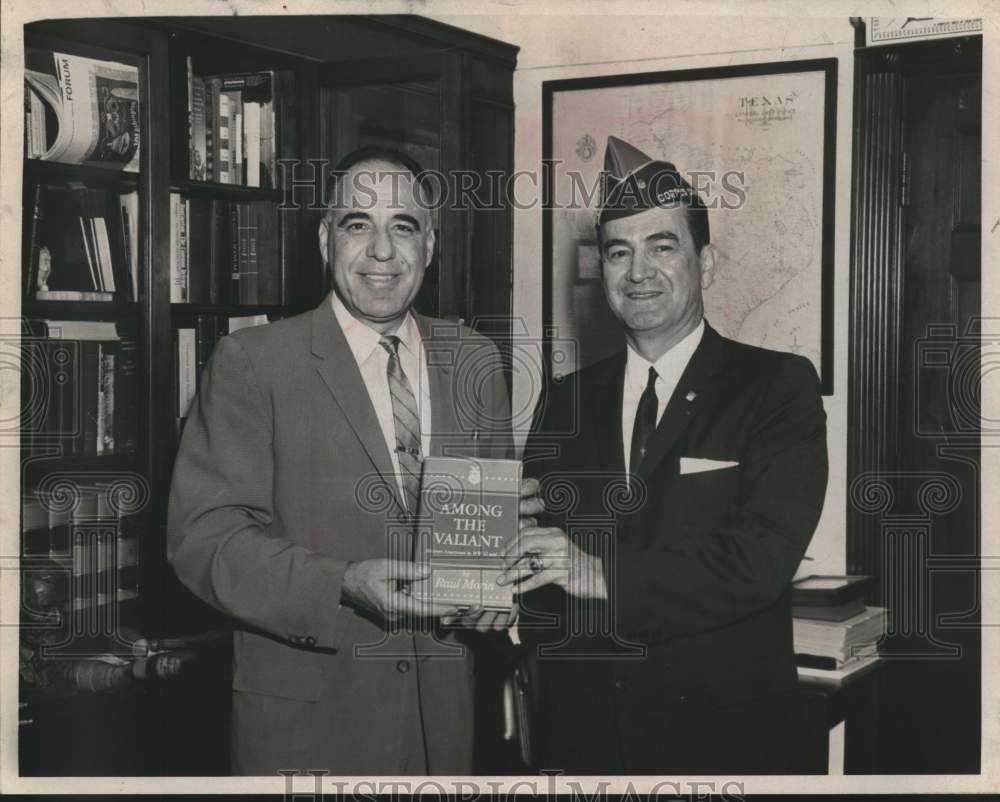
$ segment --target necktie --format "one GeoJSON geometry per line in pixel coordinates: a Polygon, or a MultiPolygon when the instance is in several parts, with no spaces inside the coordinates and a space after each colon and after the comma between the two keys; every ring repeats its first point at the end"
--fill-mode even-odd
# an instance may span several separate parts
{"type": "Polygon", "coordinates": [[[633,428],[630,456],[630,474],[635,475],[644,458],[649,440],[656,428],[657,418],[658,401],[655,389],[655,382],[658,377],[656,370],[651,365],[649,369],[648,382],[638,404],[633,428]]]}
{"type": "Polygon", "coordinates": [[[396,451],[400,469],[405,502],[410,516],[416,516],[418,508],[422,456],[421,445],[420,420],[413,391],[399,360],[398,354],[399,338],[388,334],[380,339],[380,344],[388,352],[387,377],[392,403],[396,441],[396,451]]]}

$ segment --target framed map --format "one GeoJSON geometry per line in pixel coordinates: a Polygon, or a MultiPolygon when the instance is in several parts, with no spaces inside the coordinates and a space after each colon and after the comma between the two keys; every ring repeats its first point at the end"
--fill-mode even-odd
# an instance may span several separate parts
{"type": "Polygon", "coordinates": [[[721,256],[716,278],[704,295],[707,320],[724,335],[751,344],[805,355],[815,363],[825,394],[832,394],[832,311],[835,133],[837,66],[836,58],[553,81],[543,83],[543,156],[546,199],[543,209],[543,320],[547,338],[575,341],[576,364],[566,364],[563,350],[546,349],[548,366],[553,374],[565,374],[603,358],[624,347],[621,329],[605,303],[594,229],[606,138],[614,134],[653,158],[671,162],[708,204],[712,241],[721,256]]]}

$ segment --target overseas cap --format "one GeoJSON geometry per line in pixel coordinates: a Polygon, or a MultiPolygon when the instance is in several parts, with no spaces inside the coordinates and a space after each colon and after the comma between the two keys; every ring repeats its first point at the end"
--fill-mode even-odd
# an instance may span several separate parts
{"type": "Polygon", "coordinates": [[[672,163],[653,159],[625,141],[610,135],[607,141],[603,179],[602,203],[597,222],[598,227],[611,220],[629,216],[657,207],[669,207],[698,198],[692,188],[680,175],[672,163]]]}

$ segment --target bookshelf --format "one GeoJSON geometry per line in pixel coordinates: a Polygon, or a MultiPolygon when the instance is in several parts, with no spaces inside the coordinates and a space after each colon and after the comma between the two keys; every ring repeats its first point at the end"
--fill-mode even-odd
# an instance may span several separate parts
{"type": "MultiPolygon", "coordinates": [[[[77,641],[96,654],[115,654],[124,662],[115,676],[84,661],[74,671],[36,654],[31,665],[53,681],[21,682],[20,772],[30,775],[226,774],[229,679],[225,631],[229,623],[180,586],[166,560],[166,505],[179,432],[180,338],[185,340],[194,370],[186,375],[194,390],[213,341],[237,318],[281,319],[315,307],[328,289],[315,235],[323,206],[280,209],[292,178],[301,178],[301,162],[317,158],[331,165],[352,148],[381,141],[407,150],[437,169],[513,170],[512,74],[516,49],[415,16],[237,17],[50,20],[25,26],[25,49],[120,63],[135,69],[138,98],[139,159],[134,169],[23,158],[23,353],[66,349],[72,389],[81,376],[113,376],[116,423],[130,430],[131,448],[98,452],[76,421],[86,413],[90,391],[73,396],[74,412],[35,432],[31,410],[56,396],[51,370],[23,371],[22,484],[23,565],[26,569],[52,562],[37,533],[93,525],[135,544],[134,594],[112,605],[111,631],[128,633],[124,641],[105,631],[77,641]],[[192,177],[190,102],[194,76],[208,79],[266,74],[271,80],[271,110],[248,109],[252,128],[274,116],[272,180],[255,178],[245,163],[241,182],[192,177]],[[122,214],[122,249],[101,261],[96,236],[85,227],[74,263],[81,276],[90,273],[94,293],[114,277],[108,300],[39,299],[32,221],[37,185],[61,187],[101,200],[131,194],[131,213],[122,214]],[[219,262],[220,284],[187,285],[188,293],[178,298],[178,202],[191,208],[234,217],[252,211],[257,228],[256,255],[269,248],[274,280],[255,296],[223,281],[237,262],[219,262]],[[137,661],[132,642],[137,637],[170,642],[197,658],[166,682],[123,678],[137,661]],[[72,332],[88,326],[132,343],[130,390],[120,398],[119,345],[40,336],[27,322],[64,322],[72,332]],[[104,499],[94,515],[39,509],[38,497],[63,499],[69,486],[104,499]],[[300,173],[279,168],[280,160],[298,160],[300,173]],[[123,506],[122,520],[107,507],[110,500],[123,506]],[[121,252],[131,269],[124,287],[121,252]],[[114,685],[102,694],[88,689],[114,685]]],[[[488,322],[483,332],[502,339],[509,331],[511,278],[511,210],[445,209],[439,219],[438,253],[418,303],[421,312],[488,322]]],[[[194,222],[212,237],[208,247],[195,236],[187,274],[201,280],[223,245],[243,244],[206,224],[199,212],[194,222]]],[[[93,389],[98,409],[106,408],[108,391],[98,392],[99,378],[93,389]]],[[[67,213],[76,227],[85,215],[74,207],[67,213]]],[[[69,262],[61,256],[51,275],[69,262]]]]}

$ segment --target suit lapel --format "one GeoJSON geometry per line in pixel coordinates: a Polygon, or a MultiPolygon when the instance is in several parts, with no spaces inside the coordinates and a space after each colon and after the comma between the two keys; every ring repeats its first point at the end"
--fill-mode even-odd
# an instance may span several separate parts
{"type": "Polygon", "coordinates": [[[312,353],[319,358],[316,368],[369,457],[375,470],[383,477],[398,505],[403,507],[393,465],[381,428],[358,366],[333,311],[328,297],[313,313],[312,324],[312,353]]]}
{"type": "Polygon", "coordinates": [[[417,313],[415,317],[423,342],[423,357],[426,363],[431,402],[431,437],[429,447],[429,454],[441,457],[448,434],[453,434],[460,431],[452,388],[450,359],[446,361],[443,357],[450,356],[443,351],[450,348],[454,352],[457,339],[458,324],[445,327],[455,332],[455,336],[444,336],[441,331],[435,331],[434,327],[442,324],[417,313]]]}
{"type": "Polygon", "coordinates": [[[678,440],[704,403],[704,398],[718,374],[722,372],[725,361],[724,340],[706,323],[702,339],[681,376],[660,421],[649,442],[646,455],[638,470],[640,476],[647,478],[661,461],[671,452],[678,440]]]}

